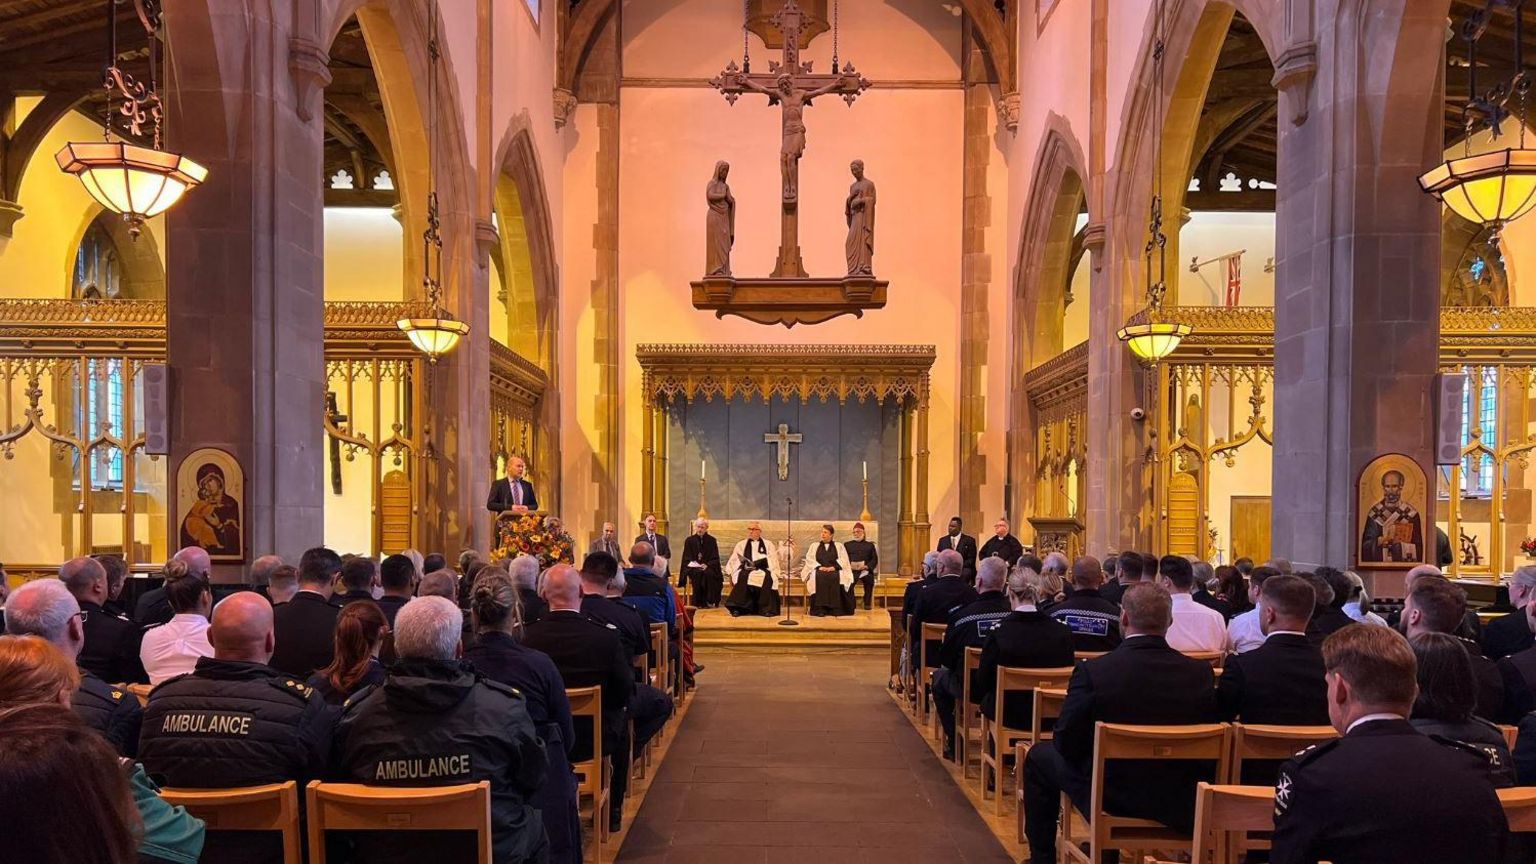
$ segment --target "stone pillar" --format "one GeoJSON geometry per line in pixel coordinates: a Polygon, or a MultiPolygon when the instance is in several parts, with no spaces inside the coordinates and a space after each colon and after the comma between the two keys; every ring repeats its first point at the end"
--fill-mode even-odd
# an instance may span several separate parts
{"type": "Polygon", "coordinates": [[[909,401],[904,399],[899,406],[899,466],[898,495],[899,503],[898,526],[898,573],[903,576],[910,576],[920,568],[923,550],[915,549],[912,503],[913,498],[912,477],[913,423],[916,397],[909,401]]]}
{"type": "Polygon", "coordinates": [[[987,188],[989,160],[993,147],[991,114],[992,90],[987,63],[979,45],[970,44],[966,56],[966,81],[963,120],[962,254],[960,327],[959,460],[958,467],[959,513],[972,532],[983,532],[986,515],[982,512],[981,489],[987,478],[987,460],[981,444],[987,421],[988,345],[992,324],[988,304],[992,266],[986,246],[986,233],[990,223],[991,201],[987,188]]]}
{"type": "Polygon", "coordinates": [[[930,382],[929,375],[925,371],[919,386],[915,425],[915,458],[914,547],[920,554],[930,549],[930,531],[931,525],[928,507],[929,475],[929,432],[930,382]]]}
{"type": "MultiPolygon", "coordinates": [[[[166,28],[176,46],[174,97],[166,100],[170,144],[209,168],[208,180],[167,213],[167,352],[172,375],[170,484],[172,514],[180,514],[189,502],[176,500],[175,470],[192,450],[214,446],[233,453],[246,474],[243,519],[246,561],[273,552],[291,561],[323,539],[323,340],[321,118],[301,119],[290,73],[291,4],[174,3],[165,10],[166,28]]],[[[225,582],[243,579],[244,566],[216,566],[215,580],[225,582]]],[[[171,548],[178,546],[178,517],[171,518],[171,548]]]]}
{"type": "Polygon", "coordinates": [[[1440,205],[1418,189],[1415,177],[1441,159],[1446,0],[1373,0],[1370,15],[1361,15],[1353,2],[1318,3],[1315,45],[1296,45],[1277,65],[1281,89],[1277,226],[1275,433],[1272,531],[1274,552],[1307,567],[1323,564],[1344,567],[1356,562],[1358,541],[1356,481],[1365,464],[1377,455],[1394,451],[1412,456],[1433,479],[1431,380],[1437,366],[1439,297],[1440,205]]]}

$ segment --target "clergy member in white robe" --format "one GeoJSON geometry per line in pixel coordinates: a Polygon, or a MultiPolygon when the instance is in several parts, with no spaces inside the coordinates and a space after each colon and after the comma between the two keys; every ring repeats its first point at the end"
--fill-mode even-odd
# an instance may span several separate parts
{"type": "Polygon", "coordinates": [[[851,589],[854,576],[845,547],[833,539],[834,533],[832,524],[823,524],[820,541],[808,549],[803,563],[801,577],[806,582],[811,616],[837,616],[854,614],[851,589]]]}
{"type": "Polygon", "coordinates": [[[733,586],[724,604],[733,617],[744,615],[777,616],[780,612],[780,587],[782,581],[779,551],[775,544],[763,538],[760,523],[754,521],[748,524],[748,537],[735,545],[725,571],[733,586]]]}

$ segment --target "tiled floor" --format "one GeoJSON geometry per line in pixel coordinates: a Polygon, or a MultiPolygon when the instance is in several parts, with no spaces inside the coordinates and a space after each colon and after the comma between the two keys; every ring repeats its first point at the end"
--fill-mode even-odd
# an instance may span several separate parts
{"type": "Polygon", "coordinates": [[[695,697],[616,859],[627,864],[814,862],[1008,862],[1009,856],[884,689],[889,660],[883,652],[807,648],[796,652],[711,651],[695,697]]]}

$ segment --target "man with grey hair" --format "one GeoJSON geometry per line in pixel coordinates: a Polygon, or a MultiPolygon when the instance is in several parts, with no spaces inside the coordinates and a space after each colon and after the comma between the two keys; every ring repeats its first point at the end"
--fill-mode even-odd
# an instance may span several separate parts
{"type": "Polygon", "coordinates": [[[89,557],[77,557],[61,565],[58,578],[78,603],[83,617],[84,643],[76,659],[78,665],[106,681],[117,683],[146,683],[148,679],[140,658],[142,630],[126,618],[107,613],[103,608],[108,596],[108,578],[105,570],[99,562],[89,557]]]}
{"type": "MultiPolygon", "coordinates": [[[[976,599],[950,612],[945,633],[938,652],[939,667],[932,674],[932,689],[935,708],[944,731],[944,758],[953,760],[955,749],[955,704],[963,694],[965,653],[968,648],[981,648],[996,626],[1013,611],[1004,593],[1009,573],[1009,564],[1001,556],[985,556],[977,562],[976,599]]],[[[978,684],[973,675],[972,688],[978,684]]]]}
{"type": "MultiPolygon", "coordinates": [[[[161,586],[141,594],[135,604],[132,620],[141,628],[169,622],[175,614],[166,596],[165,588],[161,586]]],[[[211,558],[205,549],[195,546],[189,546],[179,550],[172,556],[172,560],[183,562],[187,565],[190,574],[209,580],[211,572],[211,558]]]]}
{"type": "Polygon", "coordinates": [[[616,525],[611,522],[603,522],[600,536],[592,541],[587,553],[601,552],[612,557],[623,566],[624,562],[617,538],[616,525]]]}
{"type": "Polygon", "coordinates": [[[908,626],[912,610],[919,592],[933,584],[938,576],[938,560],[940,553],[936,550],[925,552],[922,559],[921,571],[912,581],[908,582],[904,589],[902,609],[902,624],[904,629],[908,626]]]}
{"type": "Polygon", "coordinates": [[[273,555],[262,555],[252,562],[250,569],[250,585],[260,591],[267,589],[270,584],[272,574],[279,568],[285,565],[281,556],[273,555]]]}
{"type": "Polygon", "coordinates": [[[1533,647],[1533,633],[1527,612],[1527,607],[1536,592],[1536,565],[1524,565],[1515,570],[1508,583],[1509,601],[1514,610],[1489,622],[1484,628],[1482,638],[1483,652],[1490,659],[1496,660],[1533,647]]]}
{"type": "MultiPolygon", "coordinates": [[[[679,587],[691,586],[692,605],[698,608],[712,608],[720,606],[723,583],[723,572],[717,539],[709,533],[709,522],[707,518],[700,517],[694,521],[692,534],[685,540],[680,558],[679,587]]],[[[665,562],[668,556],[666,552],[658,550],[656,557],[665,562]]],[[[665,582],[667,571],[664,567],[657,575],[665,582]]]]}
{"type": "MultiPolygon", "coordinates": [[[[36,636],[51,643],[73,661],[77,658],[85,640],[80,608],[77,601],[60,580],[39,579],[27,583],[16,590],[8,600],[5,632],[14,636],[36,636]]],[[[137,699],[126,691],[108,684],[88,670],[80,669],[81,684],[71,697],[70,708],[90,726],[100,732],[121,755],[131,757],[136,755],[142,714],[137,699]]]]}
{"type": "MultiPolygon", "coordinates": [[[[334,765],[347,781],[382,786],[440,786],[490,781],[492,839],[496,861],[521,862],[544,860],[548,843],[539,813],[527,803],[543,782],[547,758],[520,691],[479,675],[461,659],[463,614],[454,601],[436,596],[416,598],[398,611],[393,633],[398,658],[382,685],[360,691],[349,700],[337,729],[334,765]]],[[[452,835],[406,836],[412,832],[393,832],[358,836],[358,860],[407,860],[430,857],[440,860],[473,860],[472,839],[452,835]]]]}
{"type": "Polygon", "coordinates": [[[451,601],[457,600],[457,579],[452,571],[441,570],[426,574],[417,588],[417,597],[429,597],[433,596],[445,598],[451,601]]]}
{"type": "Polygon", "coordinates": [[[537,589],[540,571],[539,561],[536,557],[524,554],[513,558],[508,564],[508,571],[518,592],[521,604],[523,625],[529,624],[539,620],[547,610],[547,605],[539,595],[537,589]]]}
{"type": "MultiPolygon", "coordinates": [[[[925,623],[947,623],[951,612],[977,599],[975,589],[963,580],[961,574],[965,563],[960,553],[952,548],[939,551],[938,576],[933,583],[917,594],[908,624],[908,645],[920,646],[921,625],[925,623]]],[[[929,668],[937,667],[940,642],[929,640],[927,655],[929,668]]],[[[919,677],[926,678],[928,671],[918,669],[919,677]]],[[[914,646],[913,657],[919,656],[914,646]]]]}

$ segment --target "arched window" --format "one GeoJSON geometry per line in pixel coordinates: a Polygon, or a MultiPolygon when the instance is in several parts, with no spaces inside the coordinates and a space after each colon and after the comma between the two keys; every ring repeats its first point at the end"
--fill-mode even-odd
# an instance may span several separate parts
{"type": "MultiPolygon", "coordinates": [[[[124,411],[123,363],[117,359],[92,358],[83,361],[74,389],[75,427],[86,441],[103,434],[120,436],[125,428],[124,411]]],[[[113,238],[97,219],[88,226],[76,251],[71,282],[71,296],[83,300],[109,300],[119,298],[122,292],[122,262],[113,238]]],[[[91,451],[92,465],[91,480],[93,489],[122,489],[124,478],[122,450],[104,445],[91,451]]],[[[73,484],[77,488],[82,484],[82,472],[77,453],[73,471],[73,484]]]]}
{"type": "Polygon", "coordinates": [[[99,222],[92,222],[87,229],[76,252],[71,289],[71,296],[78,299],[116,299],[121,293],[121,263],[115,243],[99,222]]]}
{"type": "MultiPolygon", "coordinates": [[[[1496,420],[1497,398],[1497,370],[1491,366],[1469,373],[1462,420],[1461,439],[1463,448],[1472,444],[1475,436],[1483,444],[1491,449],[1496,447],[1497,424],[1496,420]]],[[[1483,453],[1474,453],[1464,457],[1462,469],[1462,493],[1467,498],[1486,498],[1492,494],[1495,465],[1492,457],[1483,453]]]]}

